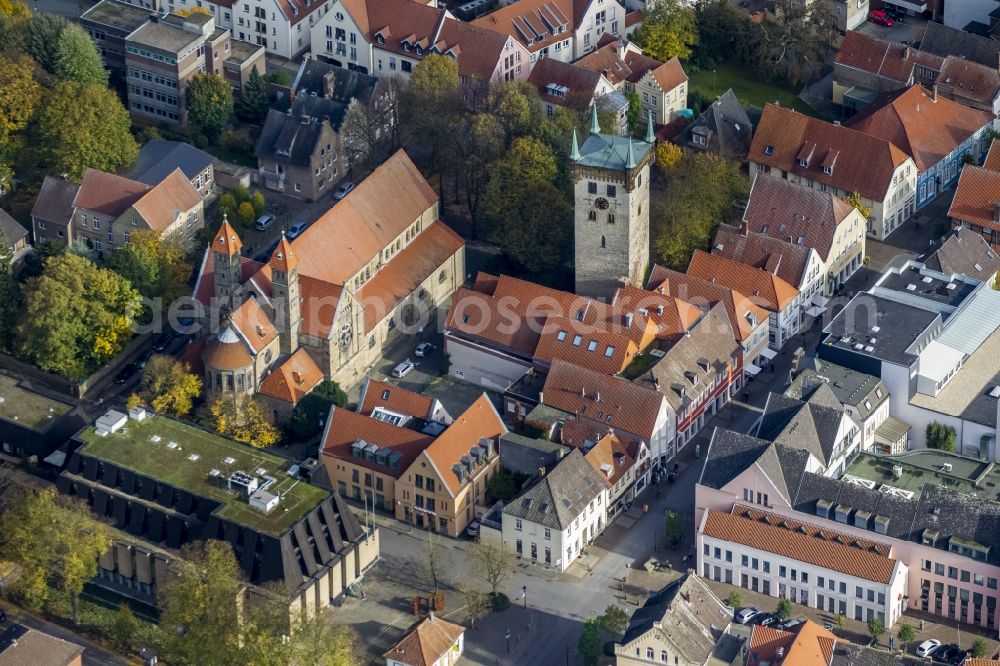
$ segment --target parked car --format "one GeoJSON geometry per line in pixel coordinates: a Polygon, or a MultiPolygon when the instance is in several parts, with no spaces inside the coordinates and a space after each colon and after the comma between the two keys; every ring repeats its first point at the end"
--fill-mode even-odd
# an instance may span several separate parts
{"type": "Polygon", "coordinates": [[[435,347],[432,343],[424,342],[417,345],[414,352],[415,356],[422,358],[430,354],[430,353],[435,347]]]}
{"type": "Polygon", "coordinates": [[[739,624],[748,624],[750,620],[761,612],[758,608],[748,607],[742,609],[735,614],[734,621],[739,624]]]}
{"type": "Polygon", "coordinates": [[[341,200],[344,198],[354,189],[355,185],[352,181],[344,181],[338,188],[334,196],[335,200],[341,200]]]}
{"type": "Polygon", "coordinates": [[[273,224],[276,219],[274,215],[266,214],[257,218],[255,225],[255,229],[258,231],[265,231],[273,224]]]}
{"type": "Polygon", "coordinates": [[[163,352],[168,347],[175,337],[175,333],[172,331],[167,331],[161,334],[153,341],[152,350],[157,353],[163,352]]]}
{"type": "Polygon", "coordinates": [[[467,526],[466,531],[468,536],[474,539],[479,536],[480,529],[480,525],[478,520],[474,520],[467,526]]]}
{"type": "Polygon", "coordinates": [[[751,618],[751,620],[746,624],[750,625],[771,626],[777,624],[779,620],[778,616],[772,613],[760,613],[751,618]]]}
{"type": "Polygon", "coordinates": [[[392,371],[392,375],[395,377],[400,378],[404,377],[408,374],[413,370],[415,366],[413,362],[408,360],[398,364],[392,371]]]}
{"type": "Polygon", "coordinates": [[[966,657],[965,651],[955,644],[946,644],[937,649],[933,654],[934,660],[958,666],[964,662],[966,657]]]}
{"type": "Polygon", "coordinates": [[[302,220],[297,220],[291,224],[286,233],[286,237],[288,240],[292,240],[299,236],[308,227],[308,223],[302,220]]]}
{"type": "Polygon", "coordinates": [[[894,25],[895,21],[885,12],[881,10],[874,10],[868,13],[868,21],[884,27],[890,27],[894,25]]]}
{"type": "Polygon", "coordinates": [[[932,656],[941,645],[940,641],[936,639],[928,639],[921,643],[916,650],[916,656],[921,657],[932,656]]]}
{"type": "Polygon", "coordinates": [[[797,627],[805,622],[805,618],[795,618],[787,621],[783,623],[779,623],[775,628],[787,631],[793,629],[797,627]]]}
{"type": "Polygon", "coordinates": [[[134,363],[130,363],[122,368],[116,376],[114,380],[116,384],[125,384],[137,374],[143,368],[136,362],[134,363]]]}

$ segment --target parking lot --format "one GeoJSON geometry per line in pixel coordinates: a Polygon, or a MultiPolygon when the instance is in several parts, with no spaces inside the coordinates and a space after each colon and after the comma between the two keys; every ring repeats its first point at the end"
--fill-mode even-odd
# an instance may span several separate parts
{"type": "Polygon", "coordinates": [[[922,36],[927,22],[924,18],[908,14],[902,22],[896,20],[891,27],[881,26],[867,20],[857,28],[858,32],[885,40],[911,44],[919,40],[922,36]]]}

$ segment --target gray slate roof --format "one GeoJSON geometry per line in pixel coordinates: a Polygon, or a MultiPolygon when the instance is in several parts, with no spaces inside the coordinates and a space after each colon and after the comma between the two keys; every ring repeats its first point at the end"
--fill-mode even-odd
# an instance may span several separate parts
{"type": "Polygon", "coordinates": [[[644,605],[633,613],[620,644],[627,645],[651,631],[658,622],[674,649],[680,652],[685,663],[705,663],[714,650],[716,643],[732,619],[723,605],[696,575],[688,573],[648,598],[644,605]]]}
{"type": "Polygon", "coordinates": [[[920,47],[921,51],[929,52],[944,57],[951,55],[959,56],[989,67],[996,68],[1000,54],[1000,41],[994,40],[953,28],[934,22],[928,22],[920,47]]]}
{"type": "Polygon", "coordinates": [[[989,244],[981,235],[961,226],[952,230],[940,243],[936,250],[922,261],[927,268],[946,274],[961,274],[984,281],[995,275],[1000,268],[1000,258],[991,248],[989,244]]]}
{"type": "Polygon", "coordinates": [[[814,357],[806,357],[799,365],[800,371],[785,392],[785,396],[800,400],[808,400],[822,384],[828,386],[841,404],[853,406],[859,413],[862,419],[866,419],[889,397],[888,392],[880,378],[848,368],[823,361],[814,357]],[[871,407],[866,406],[866,401],[871,407]]]}
{"type": "Polygon", "coordinates": [[[5,210],[0,209],[0,232],[4,241],[7,246],[12,246],[17,242],[28,236],[28,231],[8,214],[5,210]]]}
{"type": "Polygon", "coordinates": [[[684,129],[678,138],[679,142],[699,149],[706,149],[733,160],[744,160],[748,155],[752,138],[753,125],[746,111],[739,102],[733,90],[729,89],[705,109],[693,123],[684,129]],[[699,134],[707,139],[704,144],[695,143],[694,134],[699,134]]]}
{"type": "Polygon", "coordinates": [[[184,142],[161,140],[152,140],[143,145],[134,164],[123,176],[153,186],[157,185],[178,167],[190,181],[212,164],[214,159],[210,154],[184,142]]]}
{"type": "Polygon", "coordinates": [[[843,407],[830,388],[823,383],[804,401],[773,393],[770,394],[757,433],[760,438],[780,444],[805,448],[825,466],[830,463],[837,440],[839,425],[844,414],[843,407]]]}
{"type": "Polygon", "coordinates": [[[50,176],[45,176],[44,180],[30,214],[35,218],[58,224],[67,224],[72,216],[75,198],[80,186],[67,180],[50,176]]]}
{"type": "Polygon", "coordinates": [[[562,531],[585,510],[586,506],[600,494],[605,486],[604,479],[585,458],[580,449],[574,449],[553,468],[551,472],[544,476],[534,485],[507,504],[503,511],[504,515],[529,521],[553,529],[562,531]]]}

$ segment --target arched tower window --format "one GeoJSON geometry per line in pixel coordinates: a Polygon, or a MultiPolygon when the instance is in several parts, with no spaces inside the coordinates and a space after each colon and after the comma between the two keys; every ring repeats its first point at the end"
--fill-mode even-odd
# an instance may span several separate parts
{"type": "Polygon", "coordinates": [[[604,236],[601,237],[601,243],[600,241],[601,248],[606,248],[606,237],[604,236]]]}

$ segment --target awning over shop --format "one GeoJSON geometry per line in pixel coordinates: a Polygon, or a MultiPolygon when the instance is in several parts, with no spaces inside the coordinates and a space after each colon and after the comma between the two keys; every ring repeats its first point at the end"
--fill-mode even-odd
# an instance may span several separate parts
{"type": "Polygon", "coordinates": [[[769,360],[773,360],[777,355],[777,353],[769,348],[764,348],[761,353],[761,355],[769,360]]]}
{"type": "Polygon", "coordinates": [[[813,306],[806,309],[806,314],[811,317],[817,317],[821,315],[825,312],[826,308],[815,306],[813,306]]]}
{"type": "Polygon", "coordinates": [[[751,376],[755,376],[761,372],[761,368],[754,364],[751,363],[744,366],[745,371],[751,376]]]}
{"type": "Polygon", "coordinates": [[[901,441],[907,434],[910,429],[908,424],[894,417],[889,416],[885,421],[876,428],[875,433],[875,441],[882,444],[891,445],[901,441]]]}

